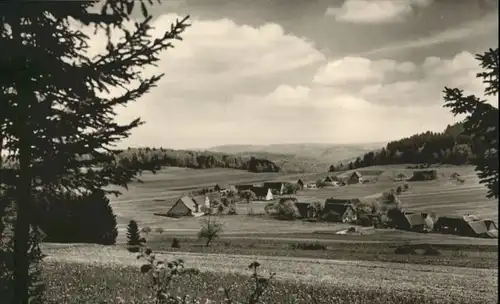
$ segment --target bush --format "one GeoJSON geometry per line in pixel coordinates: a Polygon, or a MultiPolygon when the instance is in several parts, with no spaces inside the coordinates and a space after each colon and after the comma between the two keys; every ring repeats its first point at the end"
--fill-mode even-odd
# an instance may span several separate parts
{"type": "Polygon", "coordinates": [[[270,216],[275,216],[277,212],[276,208],[276,204],[274,203],[268,203],[264,208],[265,213],[270,216]]]}
{"type": "Polygon", "coordinates": [[[409,184],[407,183],[405,183],[403,187],[404,187],[405,190],[408,190],[409,188],[409,184]]]}
{"type": "Polygon", "coordinates": [[[276,216],[278,219],[285,220],[292,220],[296,219],[301,216],[295,204],[292,200],[288,200],[278,204],[276,207],[276,216]]]}
{"type": "Polygon", "coordinates": [[[155,232],[160,233],[158,234],[162,234],[164,231],[165,230],[161,227],[157,227],[156,229],[155,227],[155,232]]]}
{"type": "Polygon", "coordinates": [[[425,250],[423,254],[426,256],[438,256],[442,254],[435,248],[431,246],[428,246],[425,250]]]}
{"type": "Polygon", "coordinates": [[[237,213],[236,208],[234,204],[230,205],[228,208],[227,215],[237,215],[237,213]]]}
{"type": "Polygon", "coordinates": [[[99,190],[94,192],[81,195],[70,193],[62,193],[56,196],[48,194],[40,194],[36,199],[36,209],[34,213],[41,229],[47,234],[45,240],[49,242],[70,243],[93,243],[105,245],[110,245],[115,244],[117,235],[118,235],[116,217],[109,203],[109,200],[103,191],[99,190]]]}
{"type": "Polygon", "coordinates": [[[416,252],[414,248],[412,246],[408,245],[400,245],[402,246],[398,246],[395,251],[395,254],[416,254],[416,252]]]}
{"type": "Polygon", "coordinates": [[[327,246],[316,241],[317,242],[310,242],[298,243],[294,243],[290,244],[290,248],[294,250],[296,249],[303,250],[326,250],[327,248],[327,246]]]}
{"type": "Polygon", "coordinates": [[[201,229],[200,230],[198,234],[198,237],[206,240],[206,247],[209,247],[211,242],[218,237],[221,232],[223,231],[222,224],[216,221],[209,218],[204,220],[203,220],[201,229]]]}
{"type": "Polygon", "coordinates": [[[399,185],[396,189],[396,194],[399,195],[403,192],[403,188],[400,186],[399,185]]]}
{"type": "Polygon", "coordinates": [[[144,227],[141,229],[141,232],[145,233],[146,235],[150,233],[152,230],[152,228],[148,226],[144,227]]]}
{"type": "Polygon", "coordinates": [[[171,247],[174,248],[181,248],[180,242],[179,239],[178,239],[174,237],[172,241],[171,247]]]}

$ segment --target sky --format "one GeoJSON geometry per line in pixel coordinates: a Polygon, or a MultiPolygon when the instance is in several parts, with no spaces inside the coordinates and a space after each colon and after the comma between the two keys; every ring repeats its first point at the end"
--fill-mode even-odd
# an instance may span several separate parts
{"type": "MultiPolygon", "coordinates": [[[[150,93],[128,106],[117,110],[119,122],[139,117],[147,123],[135,130],[122,146],[159,146],[178,149],[187,148],[204,148],[227,144],[263,144],[312,142],[340,144],[390,141],[425,131],[439,131],[462,118],[453,116],[443,105],[443,90],[445,86],[460,88],[483,98],[484,85],[475,77],[479,67],[474,55],[498,46],[498,2],[487,0],[271,0],[171,0],[154,8],[154,36],[159,36],[169,29],[172,22],[189,14],[191,26],[182,35],[183,41],[173,41],[175,47],[162,53],[157,67],[147,68],[146,73],[165,73],[164,77],[150,93]]],[[[103,33],[92,34],[91,45],[93,51],[103,50],[105,42],[103,33]]],[[[487,100],[498,107],[496,98],[487,100]]],[[[140,11],[133,14],[141,20],[140,11]]]]}

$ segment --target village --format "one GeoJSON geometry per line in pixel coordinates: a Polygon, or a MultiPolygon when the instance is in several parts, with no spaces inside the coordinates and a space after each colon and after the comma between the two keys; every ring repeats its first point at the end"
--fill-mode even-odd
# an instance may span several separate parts
{"type": "MultiPolygon", "coordinates": [[[[297,180],[277,181],[249,184],[242,183],[231,185],[227,183],[217,183],[213,187],[192,191],[191,194],[181,196],[166,213],[158,213],[154,215],[179,218],[185,216],[197,217],[215,215],[236,215],[236,205],[255,204],[264,204],[265,215],[281,220],[302,220],[312,222],[324,222],[350,224],[349,232],[355,232],[358,227],[372,227],[384,229],[394,229],[419,233],[431,233],[450,234],[467,237],[484,238],[498,238],[498,229],[493,219],[484,219],[472,214],[465,214],[461,216],[444,214],[437,215],[433,212],[414,212],[405,208],[403,202],[399,199],[399,195],[408,190],[412,182],[437,180],[438,175],[436,170],[416,170],[409,179],[404,173],[396,173],[393,180],[400,185],[378,195],[344,198],[326,197],[322,199],[314,196],[310,198],[301,194],[308,193],[313,193],[319,189],[346,187],[357,185],[361,187],[365,184],[372,183],[377,183],[377,176],[367,176],[358,171],[354,171],[348,174],[328,175],[314,182],[302,177],[297,180]]],[[[460,174],[453,172],[447,178],[461,185],[464,181],[460,174]]]]}

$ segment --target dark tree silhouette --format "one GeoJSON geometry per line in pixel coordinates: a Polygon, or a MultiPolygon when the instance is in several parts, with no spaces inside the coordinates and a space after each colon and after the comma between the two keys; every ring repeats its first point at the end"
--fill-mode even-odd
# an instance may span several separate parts
{"type": "Polygon", "coordinates": [[[132,246],[139,246],[141,245],[140,236],[140,232],[136,221],[132,220],[128,223],[127,230],[127,245],[132,246]]]}
{"type": "MultiPolygon", "coordinates": [[[[445,107],[450,108],[453,115],[466,114],[463,124],[464,133],[472,137],[476,143],[473,147],[473,151],[476,156],[473,162],[476,166],[477,175],[480,179],[480,183],[486,184],[488,191],[487,198],[493,197],[498,198],[498,135],[499,117],[498,109],[482,100],[474,95],[464,96],[463,91],[459,89],[446,87],[444,91],[445,107]]],[[[495,96],[498,94],[499,68],[499,48],[495,50],[491,49],[484,53],[476,56],[476,57],[484,71],[477,74],[477,78],[482,78],[483,82],[486,86],[485,91],[485,96],[495,96]]]]}
{"type": "Polygon", "coordinates": [[[13,196],[16,207],[16,217],[14,225],[14,299],[9,303],[24,304],[29,302],[28,286],[29,282],[29,227],[33,220],[33,195],[41,188],[49,189],[53,193],[65,191],[93,191],[111,184],[126,186],[139,170],[117,166],[113,144],[128,136],[130,131],[143,123],[138,118],[127,124],[117,124],[114,109],[118,106],[124,106],[146,94],[161,79],[162,75],[145,76],[141,69],[156,64],[160,53],[172,46],[171,41],[179,39],[186,26],[187,17],[177,22],[162,36],[155,39],[150,37],[152,19],[148,12],[148,3],[131,0],[106,0],[98,13],[88,11],[98,1],[28,1],[1,1],[0,9],[0,70],[1,132],[2,148],[9,153],[8,159],[17,164],[14,168],[1,168],[2,187],[16,190],[13,196]],[[87,53],[89,37],[71,25],[70,18],[74,21],[106,31],[108,38],[106,52],[91,58],[87,53]],[[125,24],[135,6],[140,5],[145,19],[135,22],[135,28],[127,29],[125,24]],[[124,38],[118,43],[111,42],[111,32],[124,38]],[[110,94],[110,88],[118,88],[122,93],[110,94]]]}

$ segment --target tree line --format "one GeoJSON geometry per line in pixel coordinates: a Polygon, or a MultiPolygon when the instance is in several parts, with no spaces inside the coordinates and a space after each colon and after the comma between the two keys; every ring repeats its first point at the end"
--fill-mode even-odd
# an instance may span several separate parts
{"type": "Polygon", "coordinates": [[[430,131],[414,135],[398,140],[390,142],[384,147],[378,151],[372,151],[365,154],[348,163],[329,166],[331,171],[348,170],[378,165],[403,164],[445,164],[458,165],[471,164],[476,157],[475,151],[480,148],[481,142],[471,136],[464,133],[463,122],[448,126],[443,132],[432,132],[430,131]]]}
{"type": "Polygon", "coordinates": [[[181,150],[158,148],[147,148],[129,148],[118,153],[118,164],[126,168],[133,168],[138,167],[154,169],[158,169],[165,166],[190,168],[197,169],[220,168],[227,168],[245,170],[256,173],[267,172],[279,172],[280,168],[273,162],[262,158],[239,156],[215,152],[203,151],[181,150]]]}

